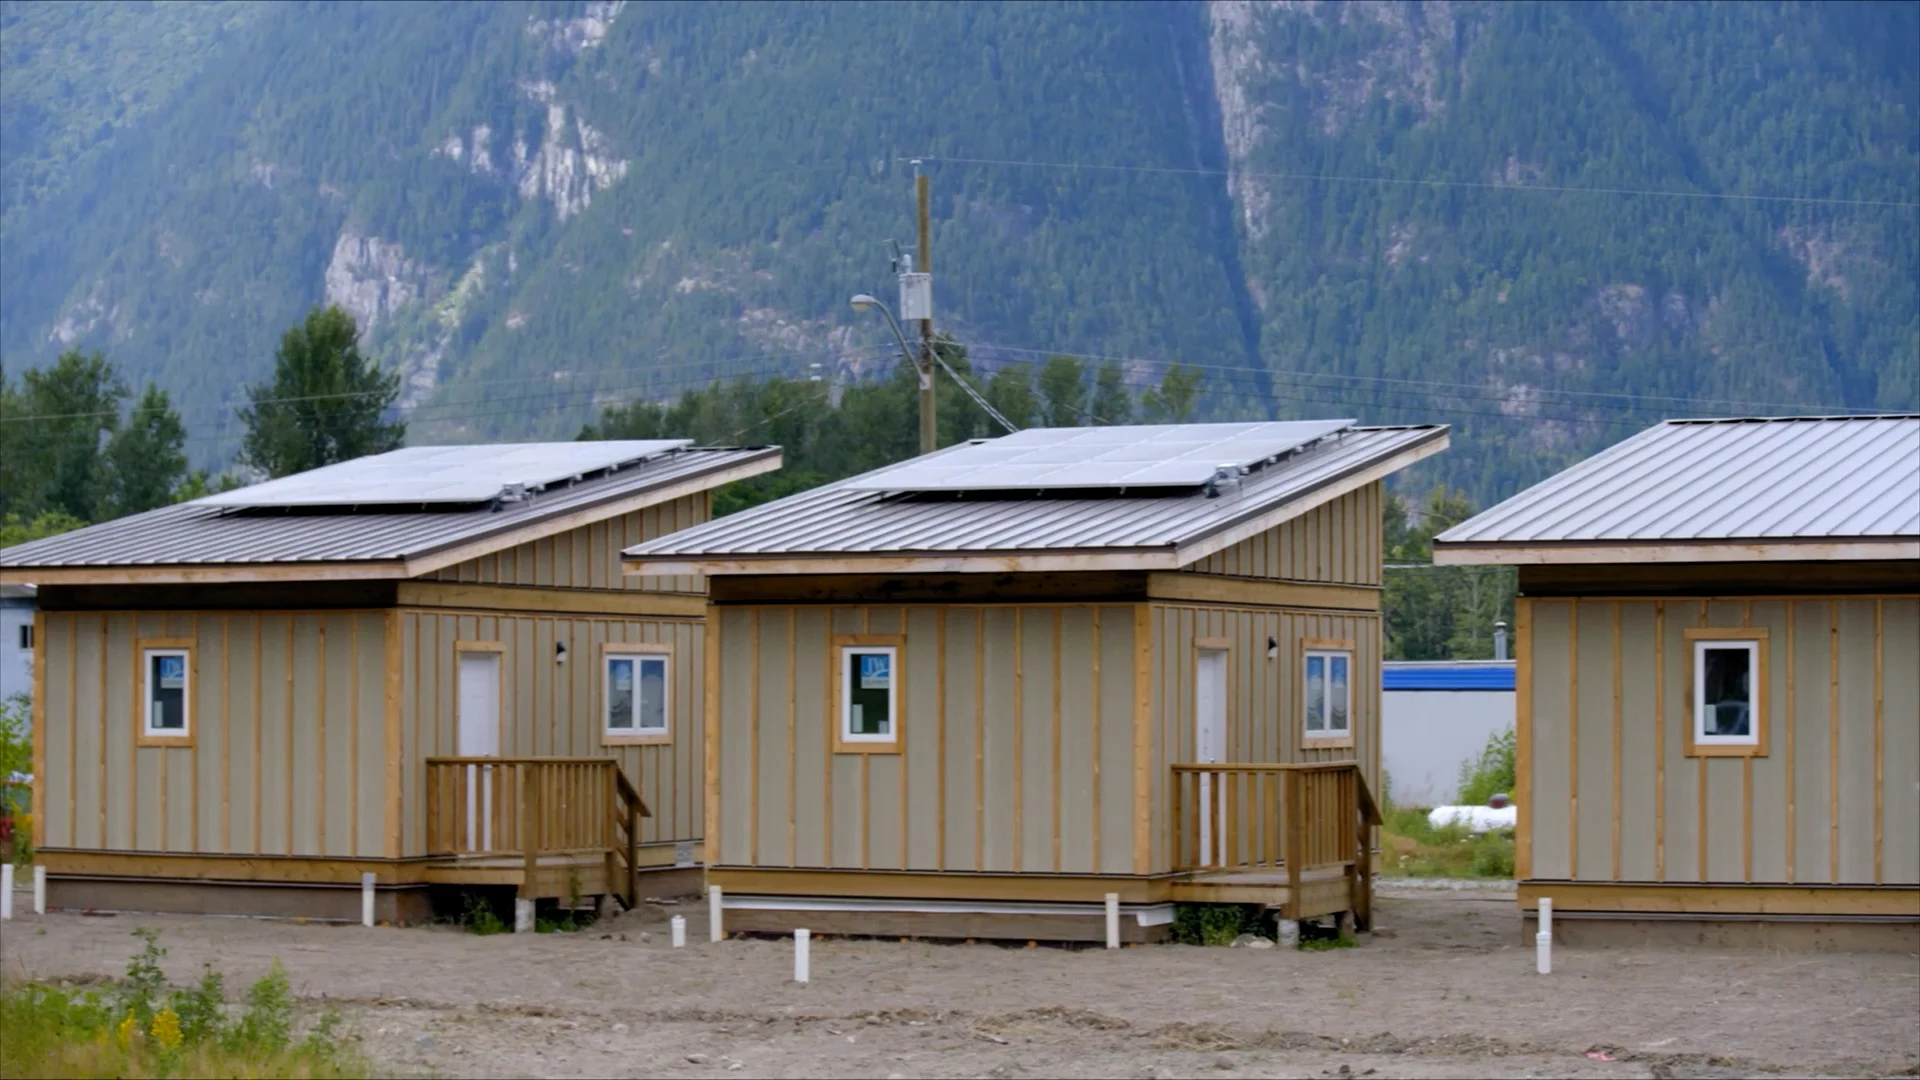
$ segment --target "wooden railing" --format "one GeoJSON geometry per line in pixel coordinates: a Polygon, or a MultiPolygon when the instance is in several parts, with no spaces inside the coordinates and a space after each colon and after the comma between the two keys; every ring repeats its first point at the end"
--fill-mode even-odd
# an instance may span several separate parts
{"type": "Polygon", "coordinates": [[[1364,921],[1369,913],[1371,863],[1367,825],[1381,824],[1381,816],[1356,762],[1298,763],[1173,764],[1170,819],[1173,870],[1180,872],[1284,871],[1292,895],[1298,897],[1302,873],[1339,867],[1352,876],[1355,888],[1355,915],[1364,921]]]}
{"type": "Polygon", "coordinates": [[[434,757],[426,759],[425,799],[428,855],[441,857],[522,859],[530,879],[541,856],[603,854],[606,860],[607,880],[631,906],[637,886],[638,820],[650,812],[613,758],[553,758],[434,757]]]}

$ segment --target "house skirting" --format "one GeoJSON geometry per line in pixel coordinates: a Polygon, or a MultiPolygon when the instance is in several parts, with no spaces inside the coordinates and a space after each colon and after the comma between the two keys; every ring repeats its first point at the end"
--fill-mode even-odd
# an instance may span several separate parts
{"type": "MultiPolygon", "coordinates": [[[[725,896],[723,921],[726,932],[787,934],[801,927],[816,933],[856,936],[1002,940],[1031,940],[1100,942],[1106,940],[1105,905],[1101,904],[960,902],[769,896],[725,896]]],[[[1172,903],[1120,906],[1120,939],[1124,944],[1165,940],[1175,915],[1172,903]]]]}
{"type": "Polygon", "coordinates": [[[1764,947],[1823,950],[1920,950],[1920,885],[1790,885],[1572,882],[1523,880],[1517,887],[1524,944],[1531,944],[1537,928],[1539,900],[1551,898],[1555,942],[1577,948],[1659,944],[1737,948],[1764,947]]]}

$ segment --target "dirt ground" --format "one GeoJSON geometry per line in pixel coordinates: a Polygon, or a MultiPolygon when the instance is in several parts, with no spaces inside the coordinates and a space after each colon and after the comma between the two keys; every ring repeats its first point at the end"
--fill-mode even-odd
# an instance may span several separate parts
{"type": "Polygon", "coordinates": [[[1511,893],[1406,889],[1381,892],[1379,932],[1357,948],[1319,952],[1148,946],[1112,951],[840,939],[815,941],[811,985],[791,984],[791,942],[771,940],[704,941],[704,906],[647,907],[579,934],[476,937],[451,928],[377,929],[176,916],[21,916],[0,931],[0,963],[8,977],[93,978],[118,974],[137,945],[129,930],[159,928],[170,978],[185,983],[211,960],[238,990],[280,958],[306,1004],[339,1007],[379,1068],[402,1076],[861,1077],[1717,1077],[1762,1074],[1854,1076],[1920,1075],[1920,957],[1902,954],[1821,954],[1687,949],[1557,950],[1552,976],[1534,974],[1532,949],[1521,948],[1511,893]],[[680,951],[669,949],[666,918],[684,911],[697,939],[680,951]]]}

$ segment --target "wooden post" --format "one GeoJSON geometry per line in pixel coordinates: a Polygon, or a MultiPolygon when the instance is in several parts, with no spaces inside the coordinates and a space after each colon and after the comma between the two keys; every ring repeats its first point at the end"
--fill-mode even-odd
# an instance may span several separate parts
{"type": "Polygon", "coordinates": [[[532,897],[537,873],[538,845],[536,832],[539,822],[536,801],[538,794],[538,769],[523,762],[517,767],[521,775],[521,794],[516,823],[516,828],[523,851],[524,869],[519,895],[523,897],[532,897]]]}
{"type": "Polygon", "coordinates": [[[1304,856],[1303,846],[1304,804],[1302,784],[1298,772],[1290,770],[1283,774],[1283,794],[1286,810],[1284,860],[1289,891],[1286,906],[1287,918],[1296,922],[1300,919],[1301,901],[1301,863],[1304,856]]]}
{"type": "Polygon", "coordinates": [[[1184,826],[1182,814],[1182,799],[1185,775],[1177,771],[1171,771],[1169,780],[1170,802],[1169,835],[1169,856],[1172,869],[1176,871],[1184,869],[1182,858],[1184,826]]]}
{"type": "Polygon", "coordinates": [[[629,800],[626,805],[627,819],[627,880],[628,902],[630,908],[635,907],[639,901],[638,888],[639,868],[638,864],[639,810],[639,800],[629,800]]]}

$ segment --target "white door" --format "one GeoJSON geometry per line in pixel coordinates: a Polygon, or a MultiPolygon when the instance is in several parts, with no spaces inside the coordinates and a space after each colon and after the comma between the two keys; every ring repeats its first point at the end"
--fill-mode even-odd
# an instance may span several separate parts
{"type": "MultiPolygon", "coordinates": [[[[1196,760],[1201,763],[1217,763],[1226,761],[1227,713],[1227,654],[1225,650],[1202,649],[1197,652],[1195,688],[1196,760]]],[[[1199,805],[1203,808],[1199,823],[1200,860],[1203,865],[1225,865],[1225,827],[1224,782],[1217,774],[1202,772],[1199,781],[1199,805]]]]}
{"type": "MultiPolygon", "coordinates": [[[[460,652],[459,662],[457,754],[463,757],[497,757],[499,753],[500,686],[501,658],[498,652],[460,652]]],[[[493,789],[496,771],[492,766],[467,765],[466,827],[464,849],[468,851],[488,851],[492,849],[493,789]]]]}

